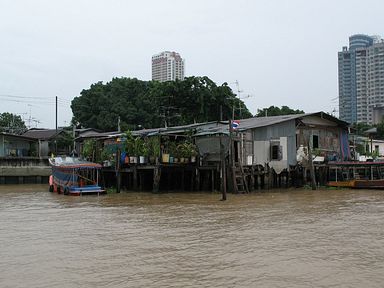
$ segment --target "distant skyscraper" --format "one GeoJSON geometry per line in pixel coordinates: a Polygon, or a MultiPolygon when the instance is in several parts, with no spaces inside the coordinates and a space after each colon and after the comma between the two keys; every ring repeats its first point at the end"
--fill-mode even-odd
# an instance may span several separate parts
{"type": "Polygon", "coordinates": [[[182,80],[184,79],[184,61],[178,53],[174,52],[165,51],[158,54],[152,56],[152,80],[162,81],[173,81],[177,79],[182,80]]]}
{"type": "Polygon", "coordinates": [[[345,46],[338,54],[339,100],[339,119],[352,123],[356,123],[363,122],[373,124],[380,122],[383,115],[384,107],[384,43],[379,37],[359,34],[349,37],[349,49],[345,46]]]}

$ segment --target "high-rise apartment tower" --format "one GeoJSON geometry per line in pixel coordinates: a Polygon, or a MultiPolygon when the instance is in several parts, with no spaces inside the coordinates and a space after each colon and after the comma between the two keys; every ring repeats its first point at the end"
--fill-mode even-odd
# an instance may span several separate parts
{"type": "Polygon", "coordinates": [[[369,36],[360,34],[349,37],[349,47],[344,47],[338,54],[339,101],[339,118],[350,123],[358,123],[362,122],[370,124],[376,124],[380,122],[384,113],[384,43],[378,36],[369,36]]]}
{"type": "Polygon", "coordinates": [[[184,61],[178,53],[174,52],[165,51],[152,56],[152,80],[162,81],[173,81],[177,79],[182,80],[184,79],[184,61]]]}

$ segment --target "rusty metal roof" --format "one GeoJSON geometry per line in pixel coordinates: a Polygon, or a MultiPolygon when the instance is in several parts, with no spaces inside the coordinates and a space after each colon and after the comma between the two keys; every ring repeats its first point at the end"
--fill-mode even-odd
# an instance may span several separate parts
{"type": "Polygon", "coordinates": [[[21,136],[32,138],[34,139],[45,140],[49,140],[53,138],[63,132],[63,130],[62,129],[58,129],[56,135],[56,129],[30,129],[21,136]]]}

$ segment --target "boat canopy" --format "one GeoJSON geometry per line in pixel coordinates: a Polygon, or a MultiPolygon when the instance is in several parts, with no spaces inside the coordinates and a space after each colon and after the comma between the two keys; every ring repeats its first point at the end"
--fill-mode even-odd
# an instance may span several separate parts
{"type": "Polygon", "coordinates": [[[103,166],[100,164],[91,162],[77,158],[71,157],[57,157],[53,158],[50,158],[49,161],[53,168],[66,169],[73,169],[77,170],[90,169],[99,169],[103,166]]]}

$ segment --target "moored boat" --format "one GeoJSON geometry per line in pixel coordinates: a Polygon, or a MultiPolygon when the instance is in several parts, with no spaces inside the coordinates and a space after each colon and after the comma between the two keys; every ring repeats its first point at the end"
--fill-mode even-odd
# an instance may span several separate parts
{"type": "Polygon", "coordinates": [[[57,157],[49,159],[52,167],[52,174],[50,177],[50,191],[60,193],[58,194],[73,195],[98,194],[106,193],[99,184],[99,178],[101,166],[100,164],[90,162],[71,157],[57,157]]]}
{"type": "Polygon", "coordinates": [[[328,162],[329,170],[329,180],[326,186],[335,187],[353,188],[370,189],[384,189],[384,162],[328,162]]]}

